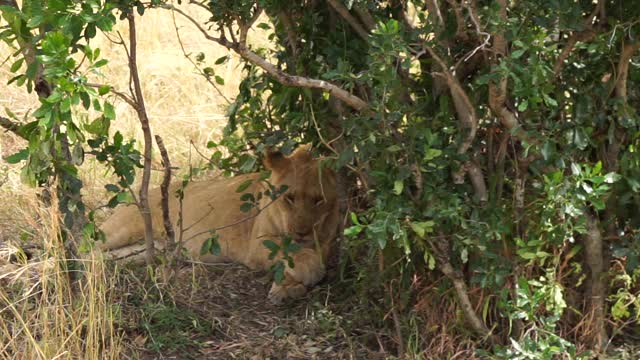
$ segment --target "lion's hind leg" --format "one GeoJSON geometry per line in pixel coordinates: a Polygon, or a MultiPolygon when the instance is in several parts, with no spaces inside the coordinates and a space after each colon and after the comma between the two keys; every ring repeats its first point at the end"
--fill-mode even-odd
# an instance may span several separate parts
{"type": "Polygon", "coordinates": [[[105,233],[106,242],[97,241],[97,247],[103,251],[108,251],[118,249],[132,245],[138,242],[144,238],[144,223],[137,207],[135,206],[128,206],[124,207],[119,207],[99,228],[105,233]]]}

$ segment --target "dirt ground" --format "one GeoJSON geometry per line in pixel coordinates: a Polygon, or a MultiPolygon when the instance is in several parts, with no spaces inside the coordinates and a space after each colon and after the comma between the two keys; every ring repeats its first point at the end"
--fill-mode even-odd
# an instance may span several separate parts
{"type": "MultiPolygon", "coordinates": [[[[345,296],[334,274],[312,289],[306,298],[275,306],[266,299],[272,281],[268,273],[252,271],[242,265],[234,264],[205,265],[185,262],[166,282],[158,272],[149,276],[145,267],[130,264],[118,265],[112,263],[108,266],[117,279],[111,293],[112,306],[118,309],[114,329],[122,334],[123,359],[384,359],[389,358],[390,354],[385,354],[383,343],[389,339],[363,325],[352,311],[359,305],[343,301],[354,296],[345,296]]],[[[7,243],[0,245],[4,272],[17,269],[21,260],[9,254],[7,243]]],[[[47,256],[34,247],[27,247],[31,261],[41,262],[47,256]]],[[[30,268],[20,275],[37,282],[39,269],[30,268]]],[[[0,275],[0,285],[5,286],[12,282],[9,277],[0,275]]]]}
{"type": "MultiPolygon", "coordinates": [[[[197,354],[168,354],[166,358],[177,358],[235,359],[333,359],[370,358],[369,354],[344,327],[344,319],[332,311],[330,282],[326,282],[315,288],[307,298],[280,306],[271,305],[266,298],[270,282],[267,274],[253,272],[240,265],[224,264],[223,265],[186,267],[179,270],[170,292],[174,294],[172,301],[176,307],[193,313],[201,321],[205,322],[211,331],[197,334],[199,347],[197,354]]],[[[152,358],[159,355],[145,351],[152,358]]]]}

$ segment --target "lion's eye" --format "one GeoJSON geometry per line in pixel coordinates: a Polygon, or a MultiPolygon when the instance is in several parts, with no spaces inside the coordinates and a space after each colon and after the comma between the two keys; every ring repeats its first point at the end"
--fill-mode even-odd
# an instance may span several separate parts
{"type": "Polygon", "coordinates": [[[285,197],[286,202],[290,204],[291,205],[293,205],[294,201],[294,197],[293,194],[286,194],[285,197]]]}

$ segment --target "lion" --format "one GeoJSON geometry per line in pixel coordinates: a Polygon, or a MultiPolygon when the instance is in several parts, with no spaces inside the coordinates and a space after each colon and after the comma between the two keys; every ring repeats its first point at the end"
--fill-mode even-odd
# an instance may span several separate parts
{"type": "MultiPolygon", "coordinates": [[[[228,262],[237,262],[255,270],[266,270],[282,258],[282,254],[270,259],[270,250],[262,243],[269,239],[280,246],[286,235],[299,246],[299,250],[289,255],[293,258],[292,268],[285,260],[284,278],[279,284],[274,281],[267,297],[273,303],[278,304],[289,298],[299,298],[324,277],[325,269],[332,243],[337,237],[339,217],[336,186],[336,175],[331,169],[321,166],[321,160],[312,157],[309,145],[302,145],[287,157],[280,152],[268,152],[263,161],[264,166],[271,171],[270,183],[277,189],[287,189],[274,200],[269,196],[256,196],[259,210],[254,208],[247,212],[241,210],[243,193],[259,194],[269,188],[260,178],[259,172],[223,179],[206,180],[190,183],[185,189],[182,204],[182,232],[183,246],[191,258],[207,263],[228,262]],[[214,229],[219,236],[220,254],[201,253],[202,246],[214,229]],[[251,183],[245,190],[238,192],[239,187],[247,185],[249,179],[251,183]]],[[[98,242],[98,248],[116,258],[145,246],[140,244],[144,236],[144,224],[138,208],[130,205],[117,207],[115,211],[100,227],[105,234],[106,242],[98,242]]],[[[162,239],[164,229],[162,220],[161,197],[159,189],[149,191],[149,199],[155,239],[162,239]]],[[[174,196],[170,196],[169,206],[174,228],[178,233],[179,201],[174,196]]],[[[155,247],[161,247],[158,240],[155,247]]]]}

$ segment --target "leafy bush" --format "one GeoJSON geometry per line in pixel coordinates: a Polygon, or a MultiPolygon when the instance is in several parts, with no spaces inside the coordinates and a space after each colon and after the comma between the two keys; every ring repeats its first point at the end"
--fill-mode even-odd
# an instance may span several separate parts
{"type": "MultiPolygon", "coordinates": [[[[639,194],[638,69],[638,7],[615,1],[448,1],[241,1],[213,0],[201,5],[211,13],[206,28],[181,10],[183,6],[157,1],[58,2],[45,8],[40,1],[27,1],[20,11],[16,6],[2,6],[3,17],[9,26],[0,37],[22,49],[12,68],[15,82],[37,90],[42,102],[30,122],[13,129],[30,141],[27,149],[7,158],[10,162],[24,161],[24,182],[43,185],[58,175],[64,212],[80,210],[78,171],[87,144],[120,175],[120,184],[109,188],[122,203],[140,155],[122,150],[133,143],[107,138],[110,121],[114,121],[112,105],[101,97],[111,88],[89,86],[83,71],[97,71],[106,61],[88,43],[98,30],[109,31],[117,18],[156,7],[175,11],[200,29],[212,41],[237,53],[246,61],[238,95],[227,111],[229,121],[221,144],[212,143],[211,163],[229,173],[257,171],[257,156],[274,145],[288,153],[297,142],[313,142],[339,172],[344,212],[350,212],[342,241],[342,274],[360,295],[385,300],[367,304],[392,316],[372,320],[388,327],[392,345],[404,356],[407,342],[428,348],[428,333],[413,329],[439,326],[421,305],[426,295],[457,303],[460,315],[445,314],[449,339],[461,336],[487,341],[486,349],[504,357],[539,358],[584,356],[586,347],[602,353],[612,335],[625,339],[621,320],[637,313],[638,216],[639,194]],[[269,47],[250,47],[246,38],[253,27],[269,32],[269,47]],[[101,115],[82,127],[73,111],[92,108],[101,115]],[[80,68],[72,53],[80,51],[89,65],[80,68]],[[36,36],[36,29],[46,25],[50,30],[36,36]],[[103,140],[85,140],[90,133],[103,140]]],[[[196,62],[207,81],[225,82],[216,72],[224,57],[211,64],[201,55],[196,62]]]]}

